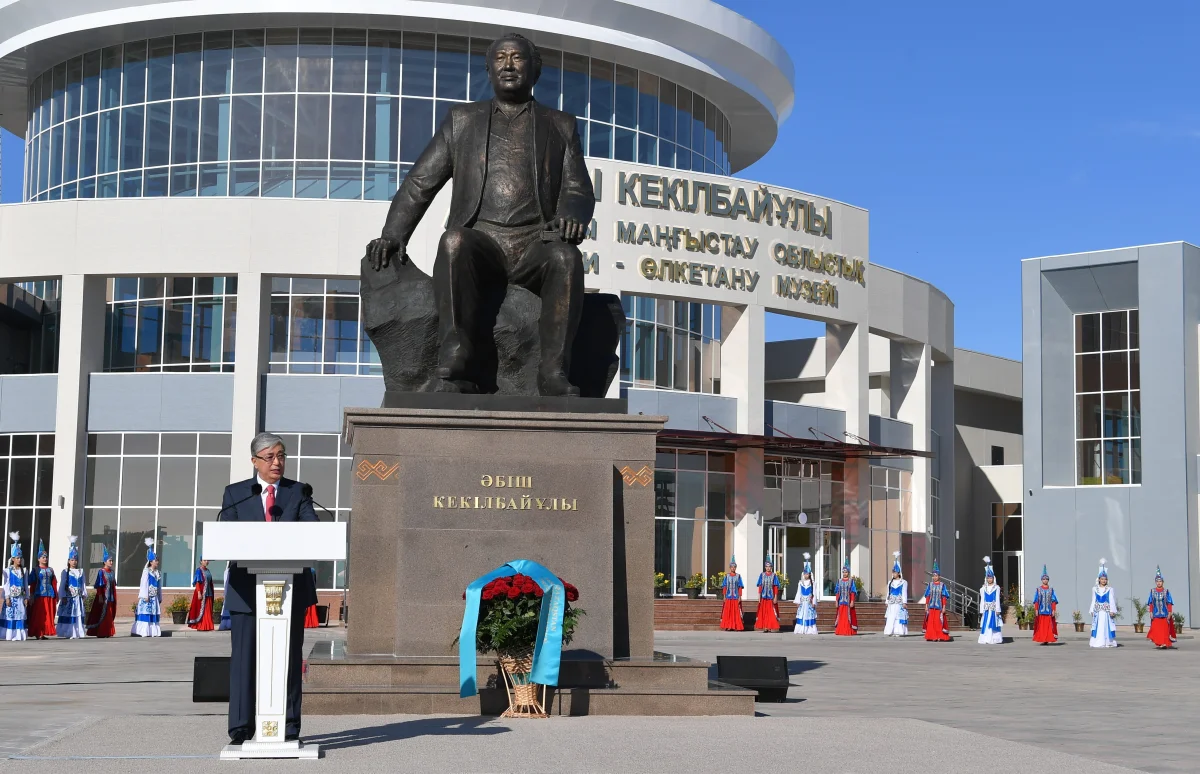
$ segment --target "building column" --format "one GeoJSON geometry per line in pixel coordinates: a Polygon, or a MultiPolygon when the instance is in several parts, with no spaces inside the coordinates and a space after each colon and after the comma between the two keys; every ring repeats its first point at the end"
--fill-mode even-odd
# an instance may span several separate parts
{"type": "MultiPolygon", "coordinates": [[[[106,276],[62,275],[61,281],[55,446],[49,552],[51,567],[66,568],[70,534],[79,535],[82,542],[87,538],[82,534],[87,450],[89,375],[102,370],[105,346],[106,276]]],[[[86,565],[90,556],[83,555],[81,564],[86,565]]]]}
{"type": "MultiPolygon", "coordinates": [[[[852,444],[859,443],[858,438],[869,438],[869,332],[866,324],[830,324],[826,325],[826,354],[825,407],[844,411],[847,436],[844,440],[852,444]]],[[[846,529],[844,550],[848,552],[852,573],[866,580],[869,576],[870,560],[868,524],[870,489],[870,473],[868,460],[863,458],[845,460],[844,515],[846,529]]]]}
{"type": "Polygon", "coordinates": [[[722,306],[721,395],[737,398],[737,427],[732,429],[741,434],[764,435],[765,387],[765,307],[755,305],[744,307],[722,306]]]}
{"type": "Polygon", "coordinates": [[[262,390],[269,359],[269,325],[267,321],[270,301],[270,278],[262,274],[249,272],[238,274],[237,311],[236,320],[230,482],[246,479],[251,473],[249,447],[253,438],[262,428],[262,390]]]}
{"type": "MultiPolygon", "coordinates": [[[[733,548],[738,564],[738,572],[745,578],[756,579],[764,558],[762,516],[764,485],[764,453],[762,449],[743,448],[736,451],[735,462],[734,527],[733,548]]],[[[752,587],[751,581],[746,581],[745,599],[758,599],[757,587],[752,587]]]]}
{"type": "MultiPolygon", "coordinates": [[[[937,435],[936,444],[931,444],[930,449],[936,456],[930,463],[930,476],[937,479],[939,483],[940,514],[933,533],[941,539],[941,569],[949,578],[958,579],[956,561],[959,523],[956,505],[955,435],[954,368],[954,360],[935,360],[930,370],[931,428],[937,435]]],[[[964,526],[969,515],[964,513],[964,526]]]]}

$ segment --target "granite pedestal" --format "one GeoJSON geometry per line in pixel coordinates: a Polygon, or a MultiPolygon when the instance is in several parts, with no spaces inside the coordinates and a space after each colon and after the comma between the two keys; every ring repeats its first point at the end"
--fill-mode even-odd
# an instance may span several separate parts
{"type": "Polygon", "coordinates": [[[442,398],[390,392],[384,409],[347,409],[344,432],[353,449],[353,502],[349,558],[351,608],[346,640],[310,655],[303,705],[307,714],[498,713],[504,706],[494,657],[478,657],[479,697],[459,699],[456,639],[463,619],[463,589],[476,577],[517,558],[537,561],[581,589],[577,606],[587,611],[565,651],[560,682],[548,705],[558,714],[753,714],[754,693],[709,682],[707,663],[673,659],[653,651],[654,458],[656,437],[666,418],[624,414],[623,400],[557,399],[567,411],[553,411],[555,399],[530,399],[535,410],[509,410],[522,405],[514,396],[469,396],[455,409],[442,398]]]}

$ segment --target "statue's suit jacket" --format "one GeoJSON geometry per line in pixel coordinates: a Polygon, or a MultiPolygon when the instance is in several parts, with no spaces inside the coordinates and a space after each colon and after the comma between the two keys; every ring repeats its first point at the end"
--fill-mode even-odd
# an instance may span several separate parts
{"type": "MultiPolygon", "coordinates": [[[[488,100],[453,106],[431,140],[403,181],[391,204],[383,235],[405,245],[439,190],[453,177],[454,181],[447,228],[464,227],[473,223],[480,209],[488,161],[488,141],[494,101],[488,100]]],[[[585,165],[575,116],[546,107],[534,101],[532,105],[534,121],[534,172],[538,202],[545,221],[549,223],[560,217],[572,217],[586,225],[591,220],[595,204],[593,187],[585,165]]]]}

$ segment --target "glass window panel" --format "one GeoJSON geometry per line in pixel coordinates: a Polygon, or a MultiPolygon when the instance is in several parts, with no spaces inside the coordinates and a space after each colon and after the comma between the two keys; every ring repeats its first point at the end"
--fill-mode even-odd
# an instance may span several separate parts
{"type": "Polygon", "coordinates": [[[1103,398],[1103,429],[1105,438],[1122,438],[1130,435],[1130,419],[1129,392],[1105,392],[1103,398]]]}
{"type": "Polygon", "coordinates": [[[113,110],[101,113],[99,117],[99,133],[98,172],[103,173],[117,171],[121,144],[120,139],[120,111],[113,110]]]}
{"type": "MultiPolygon", "coordinates": [[[[194,569],[192,543],[194,524],[194,511],[189,508],[165,508],[159,510],[157,534],[158,552],[163,587],[189,587],[194,569]]],[[[169,598],[164,597],[164,603],[169,598]]]]}
{"type": "Polygon", "coordinates": [[[197,97],[200,93],[203,50],[203,37],[200,33],[176,36],[173,75],[173,94],[175,98],[197,97]]]}
{"type": "Polygon", "coordinates": [[[706,517],[707,492],[705,475],[700,472],[693,472],[680,470],[677,474],[677,516],[681,519],[702,519],[706,517]]]}
{"type": "Polygon", "coordinates": [[[402,95],[434,97],[435,47],[435,37],[433,33],[415,32],[405,32],[403,42],[402,95]]]}
{"type": "Polygon", "coordinates": [[[433,102],[429,100],[405,98],[401,100],[400,162],[415,162],[432,137],[433,129],[433,102]]]}
{"type": "Polygon", "coordinates": [[[621,126],[632,128],[637,127],[639,97],[638,82],[638,71],[633,68],[621,65],[616,65],[615,72],[615,123],[621,126]]]}
{"type": "Polygon", "coordinates": [[[697,94],[693,94],[692,121],[692,143],[691,148],[696,156],[702,156],[705,150],[704,133],[704,124],[707,107],[707,102],[697,94]]]}
{"type": "Polygon", "coordinates": [[[120,513],[120,529],[116,552],[116,565],[117,585],[139,587],[142,570],[145,566],[145,539],[155,537],[155,508],[121,508],[120,513]]]}
{"type": "Polygon", "coordinates": [[[1101,326],[1102,346],[1104,350],[1122,350],[1128,348],[1128,315],[1126,311],[1106,312],[1101,315],[1101,326]]]}
{"type": "Polygon", "coordinates": [[[613,63],[601,60],[591,59],[590,110],[589,116],[593,121],[612,122],[614,105],[614,67],[613,63]]]}
{"type": "Polygon", "coordinates": [[[202,433],[199,437],[199,455],[214,455],[227,457],[230,453],[231,438],[231,434],[227,433],[202,433]]]}
{"type": "Polygon", "coordinates": [[[237,196],[257,196],[259,192],[261,166],[259,162],[245,162],[231,165],[230,173],[230,195],[237,196]]]}
{"type": "Polygon", "coordinates": [[[612,158],[612,137],[613,129],[612,125],[591,122],[589,129],[588,155],[597,158],[612,158]]]}
{"type": "Polygon", "coordinates": [[[159,436],[155,433],[126,433],[124,441],[124,453],[126,456],[135,455],[157,455],[159,452],[159,436]]]}
{"type": "MultiPolygon", "coordinates": [[[[85,491],[85,505],[117,505],[119,500],[121,461],[119,457],[89,457],[86,468],[85,491]]],[[[118,445],[117,452],[119,453],[120,436],[105,434],[91,437],[105,440],[114,439],[118,445]]]]}
{"type": "Polygon", "coordinates": [[[145,113],[145,106],[137,106],[123,109],[122,118],[121,170],[136,169],[142,166],[143,156],[143,140],[145,113]]]}
{"type": "Polygon", "coordinates": [[[350,163],[340,162],[330,164],[329,198],[336,199],[357,200],[362,198],[363,190],[363,165],[359,163],[350,163]]]}
{"type": "Polygon", "coordinates": [[[692,104],[692,92],[682,87],[678,87],[676,97],[676,127],[675,140],[683,149],[691,149],[691,130],[692,118],[691,114],[692,104]]]}
{"type": "Polygon", "coordinates": [[[1075,315],[1076,333],[1075,343],[1077,353],[1096,352],[1100,350],[1100,334],[1099,330],[1100,318],[1099,313],[1091,314],[1075,315]]]}
{"type": "Polygon", "coordinates": [[[147,106],[145,150],[144,159],[144,167],[166,166],[170,161],[171,109],[171,102],[160,102],[147,106]]]}
{"type": "Polygon", "coordinates": [[[162,302],[140,302],[138,306],[138,343],[136,364],[138,369],[161,364],[162,313],[163,309],[162,302]]]}
{"type": "Polygon", "coordinates": [[[342,459],[338,460],[339,487],[337,502],[337,507],[342,508],[349,508],[352,504],[352,486],[354,477],[352,472],[353,468],[353,459],[342,459]]]}
{"type": "Polygon", "coordinates": [[[372,97],[367,99],[366,106],[365,139],[365,155],[367,160],[393,162],[398,161],[399,117],[399,100],[391,97],[372,97]]]}
{"type": "Polygon", "coordinates": [[[202,94],[207,95],[224,95],[230,93],[232,85],[233,59],[232,31],[205,32],[204,40],[202,94]]]}
{"type": "Polygon", "coordinates": [[[1141,436],[1140,406],[1140,391],[1136,390],[1130,393],[1130,434],[1134,436],[1141,436]]]}
{"type": "Polygon", "coordinates": [[[326,364],[325,373],[355,373],[357,369],[353,367],[357,362],[359,330],[359,300],[356,296],[352,297],[328,296],[326,300],[325,321],[325,337],[324,360],[326,364]],[[335,364],[343,364],[340,368],[335,364]]]}
{"type": "Polygon", "coordinates": [[[208,164],[199,166],[199,181],[200,185],[199,194],[203,196],[228,196],[228,164],[208,164]]]}
{"type": "Polygon", "coordinates": [[[1129,385],[1131,389],[1140,389],[1140,350],[1134,350],[1129,353],[1129,385]]]}
{"type": "Polygon", "coordinates": [[[670,388],[673,374],[672,338],[670,329],[659,326],[657,330],[656,343],[656,386],[663,388],[670,388]]]}
{"type": "Polygon", "coordinates": [[[634,380],[637,385],[652,386],[654,382],[654,359],[655,355],[654,342],[654,324],[638,322],[636,326],[634,372],[634,380]]]}
{"type": "Polygon", "coordinates": [[[677,455],[677,465],[680,470],[703,471],[707,469],[707,454],[703,451],[680,449],[677,455]]]}
{"type": "MultiPolygon", "coordinates": [[[[232,360],[231,356],[222,357],[223,324],[224,301],[220,299],[202,299],[195,302],[195,313],[193,324],[192,361],[199,364],[220,364],[223,359],[227,361],[232,360]]],[[[234,299],[229,299],[232,304],[234,299]]]]}
{"type": "Polygon", "coordinates": [[[589,86],[589,62],[588,57],[564,52],[563,57],[562,88],[562,110],[582,118],[587,117],[589,86]]]}
{"type": "Polygon", "coordinates": [[[214,97],[202,99],[201,104],[200,161],[225,161],[229,159],[229,146],[231,119],[231,105],[229,97],[214,97]]]}
{"type": "Polygon", "coordinates": [[[704,127],[704,134],[705,140],[704,151],[707,158],[712,159],[716,159],[716,130],[717,112],[715,106],[710,102],[706,102],[706,109],[704,127]]]}
{"type": "Polygon", "coordinates": [[[363,198],[367,200],[385,201],[391,199],[395,194],[398,187],[398,170],[395,165],[385,164],[367,164],[364,177],[363,198]]]}
{"type": "Polygon", "coordinates": [[[296,159],[328,159],[328,141],[330,97],[326,95],[300,95],[297,99],[297,110],[296,127],[297,131],[296,148],[296,159]]]}
{"type": "Polygon", "coordinates": [[[436,87],[436,97],[454,100],[466,100],[468,92],[468,38],[440,34],[437,39],[436,66],[437,70],[436,87]]]}
{"type": "Polygon", "coordinates": [[[1128,389],[1128,354],[1124,352],[1104,352],[1102,356],[1102,386],[1105,391],[1128,389]]]}
{"type": "Polygon", "coordinates": [[[190,354],[192,331],[192,304],[190,299],[175,299],[165,303],[164,363],[168,365],[189,364],[190,354]]]}
{"type": "Polygon", "coordinates": [[[338,29],[334,31],[332,59],[332,91],[337,92],[360,94],[364,92],[366,75],[366,30],[338,29]]]}
{"type": "Polygon", "coordinates": [[[149,57],[147,67],[147,80],[146,95],[147,101],[154,101],[170,99],[172,94],[172,78],[174,42],[172,37],[167,36],[149,40],[149,57]]]}
{"type": "Polygon", "coordinates": [[[171,506],[190,506],[195,504],[195,494],[197,467],[196,458],[186,457],[165,457],[160,459],[158,505],[171,506]]]}
{"type": "Polygon", "coordinates": [[[656,573],[661,573],[671,581],[671,586],[666,590],[671,593],[675,591],[674,550],[674,528],[676,523],[674,519],[655,519],[655,542],[654,551],[655,557],[654,568],[656,573]]]}
{"type": "Polygon", "coordinates": [[[261,155],[261,137],[263,121],[262,108],[262,97],[258,95],[237,96],[232,99],[232,129],[231,158],[237,160],[259,159],[261,155]]]}
{"type": "Polygon", "coordinates": [[[83,68],[83,78],[81,86],[81,113],[85,114],[98,111],[99,106],[101,62],[101,52],[98,50],[86,53],[82,58],[83,68]]]}
{"type": "Polygon", "coordinates": [[[93,114],[82,119],[81,126],[80,157],[79,177],[89,177],[95,175],[97,171],[97,159],[99,115],[93,114]]]}
{"type": "Polygon", "coordinates": [[[658,77],[642,71],[639,75],[638,92],[638,118],[637,129],[652,135],[658,134],[659,124],[659,101],[660,81],[658,77]]]}
{"type": "Polygon", "coordinates": [[[733,519],[734,515],[733,504],[734,493],[733,478],[732,474],[716,473],[710,473],[707,478],[707,519],[733,519]]]}
{"type": "Polygon", "coordinates": [[[312,486],[314,499],[328,506],[336,501],[337,467],[339,462],[335,459],[320,459],[302,458],[297,461],[297,479],[305,482],[312,486]]]}
{"type": "Polygon", "coordinates": [[[118,183],[116,175],[107,175],[99,177],[96,181],[96,198],[116,198],[118,191],[118,183]]]}
{"type": "Polygon", "coordinates": [[[201,457],[196,460],[197,477],[196,500],[198,505],[205,505],[216,506],[221,504],[224,488],[229,482],[230,473],[228,459],[212,457],[201,457]]]}
{"type": "Polygon", "coordinates": [[[339,436],[324,434],[305,434],[300,437],[300,445],[297,450],[297,455],[305,457],[337,457],[339,453],[339,436]]]}
{"type": "Polygon", "coordinates": [[[126,43],[124,47],[123,86],[122,104],[127,105],[140,103],[145,101],[146,88],[146,61],[147,55],[146,40],[130,43],[126,43]]]}
{"type": "Polygon", "coordinates": [[[234,93],[260,93],[263,89],[265,31],[258,29],[236,30],[233,36],[233,67],[232,88],[234,93]]]}
{"type": "MultiPolygon", "coordinates": [[[[487,72],[486,53],[489,42],[486,38],[472,38],[470,45],[469,82],[469,99],[476,101],[491,99],[494,95],[487,72]]],[[[535,98],[544,105],[557,108],[558,104],[561,62],[561,55],[558,51],[542,50],[543,65],[542,72],[534,91],[535,98]]]]}
{"type": "Polygon", "coordinates": [[[1106,484],[1129,484],[1129,443],[1126,439],[1118,441],[1103,441],[1104,455],[1104,475],[1106,484]]]}
{"type": "Polygon", "coordinates": [[[155,506],[158,472],[158,458],[125,457],[123,459],[121,485],[121,505],[150,506],[155,506]]]}
{"type": "Polygon", "coordinates": [[[294,191],[294,164],[290,162],[267,162],[263,164],[261,188],[261,196],[291,198],[294,191]]]}
{"type": "Polygon", "coordinates": [[[1139,342],[1139,312],[1136,308],[1128,311],[1128,344],[1131,349],[1138,349],[1140,345],[1139,342]]]}
{"type": "Polygon", "coordinates": [[[364,97],[358,96],[335,95],[332,99],[332,116],[330,146],[330,159],[363,160],[364,122],[364,97]]]}
{"type": "Polygon", "coordinates": [[[35,479],[37,467],[37,460],[29,456],[28,458],[13,459],[10,463],[8,494],[8,506],[34,506],[35,492],[35,479]]]}
{"type": "Polygon", "coordinates": [[[631,365],[634,357],[632,335],[632,322],[626,321],[624,332],[621,339],[620,348],[620,372],[619,377],[623,384],[631,381],[631,365]]]}
{"type": "Polygon", "coordinates": [[[137,197],[142,195],[142,172],[128,172],[120,174],[119,193],[119,197],[137,197]]]}
{"type": "Polygon", "coordinates": [[[52,78],[52,123],[60,123],[65,119],[66,66],[65,63],[61,63],[54,68],[52,78]]]}
{"type": "Polygon", "coordinates": [[[172,103],[173,114],[171,120],[171,161],[175,164],[190,164],[199,161],[200,119],[200,101],[196,99],[177,100],[172,103]]]}
{"type": "Polygon", "coordinates": [[[366,90],[368,94],[383,94],[398,95],[400,91],[400,77],[402,52],[400,32],[381,30],[370,30],[368,34],[367,63],[367,85],[366,90]]]}
{"type": "MultiPolygon", "coordinates": [[[[264,159],[294,159],[295,141],[295,122],[296,96],[289,94],[283,95],[268,95],[264,99],[262,155],[264,159]]],[[[287,179],[290,183],[290,164],[287,179]]]]}
{"type": "Polygon", "coordinates": [[[637,161],[644,164],[655,165],[658,163],[657,145],[658,143],[657,139],[651,135],[638,133],[638,146],[637,161]]]}
{"type": "Polygon", "coordinates": [[[1141,440],[1137,438],[1130,440],[1130,484],[1142,484],[1141,440]]]}
{"type": "Polygon", "coordinates": [[[687,333],[680,331],[675,331],[673,335],[674,339],[674,375],[672,384],[677,389],[686,390],[688,369],[687,358],[688,349],[687,342],[687,333]]]}
{"type": "Polygon", "coordinates": [[[1101,462],[1100,447],[1101,441],[1079,441],[1077,445],[1077,464],[1078,476],[1077,483],[1081,485],[1101,485],[1101,462]]]}
{"type": "Polygon", "coordinates": [[[161,455],[195,455],[197,448],[197,437],[195,433],[164,433],[161,437],[161,455]]]}
{"type": "Polygon", "coordinates": [[[264,89],[268,92],[295,92],[297,84],[297,30],[293,28],[286,29],[267,29],[266,34],[266,45],[264,55],[264,89]]]}
{"type": "Polygon", "coordinates": [[[323,162],[319,163],[309,162],[301,162],[296,165],[296,198],[326,198],[328,191],[328,164],[323,162]]]}
{"type": "Polygon", "coordinates": [[[100,105],[101,109],[116,107],[120,105],[122,54],[121,45],[103,49],[102,62],[100,105]]]}
{"type": "Polygon", "coordinates": [[[1100,355],[1096,354],[1076,355],[1076,392],[1096,392],[1101,389],[1100,380],[1100,355]]]}
{"type": "Polygon", "coordinates": [[[637,133],[631,130],[620,128],[615,128],[613,159],[632,162],[636,160],[636,147],[637,133]]]}
{"type": "Polygon", "coordinates": [[[331,87],[331,56],[332,30],[327,28],[313,28],[299,30],[298,67],[297,90],[301,92],[329,92],[331,87]]]}
{"type": "Polygon", "coordinates": [[[54,128],[50,134],[51,139],[50,146],[50,173],[49,184],[54,187],[62,183],[63,136],[64,127],[61,125],[54,128]]]}

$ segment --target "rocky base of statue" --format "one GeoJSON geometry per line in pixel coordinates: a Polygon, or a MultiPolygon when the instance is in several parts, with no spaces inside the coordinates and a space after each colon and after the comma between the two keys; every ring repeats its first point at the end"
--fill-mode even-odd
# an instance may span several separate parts
{"type": "MultiPolygon", "coordinates": [[[[379,354],[387,392],[424,392],[432,389],[438,356],[438,320],[432,279],[410,262],[394,261],[377,272],[365,257],[361,266],[361,292],[364,326],[379,354]]],[[[487,296],[481,317],[487,324],[479,326],[492,334],[480,336],[474,380],[484,394],[538,396],[537,376],[540,346],[538,326],[542,303],[536,294],[515,285],[487,296]]],[[[620,300],[616,295],[588,293],[584,298],[581,320],[572,350],[570,380],[584,398],[604,398],[617,372],[619,361],[616,351],[626,323],[620,300]]]]}

